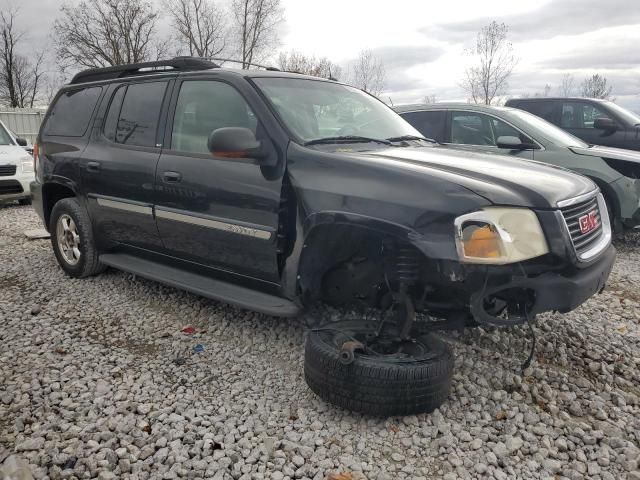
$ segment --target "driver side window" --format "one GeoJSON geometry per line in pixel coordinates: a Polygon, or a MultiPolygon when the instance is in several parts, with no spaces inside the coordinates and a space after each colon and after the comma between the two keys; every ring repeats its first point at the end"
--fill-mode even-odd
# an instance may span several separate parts
{"type": "Polygon", "coordinates": [[[213,130],[225,127],[241,127],[248,128],[256,134],[257,124],[257,118],[244,99],[236,89],[230,85],[222,82],[209,80],[183,81],[176,105],[171,142],[171,149],[182,152],[208,154],[208,137],[213,130]]]}
{"type": "Polygon", "coordinates": [[[451,125],[451,143],[456,144],[470,145],[495,146],[495,141],[493,137],[489,116],[472,112],[452,112],[451,125]]]}

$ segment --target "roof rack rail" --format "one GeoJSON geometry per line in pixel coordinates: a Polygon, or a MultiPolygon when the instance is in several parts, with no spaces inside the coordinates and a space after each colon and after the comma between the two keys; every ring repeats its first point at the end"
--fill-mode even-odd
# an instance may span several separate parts
{"type": "Polygon", "coordinates": [[[72,79],[70,84],[74,84],[95,81],[121,78],[138,75],[151,72],[176,71],[190,71],[205,70],[220,67],[217,64],[203,58],[184,56],[165,60],[121,65],[99,68],[95,68],[82,71],[76,74],[72,79]]]}
{"type": "Polygon", "coordinates": [[[251,62],[244,62],[241,60],[232,59],[215,57],[203,57],[208,60],[212,60],[220,62],[229,62],[258,67],[258,68],[262,68],[268,71],[281,71],[280,69],[272,66],[267,66],[251,62]]]}

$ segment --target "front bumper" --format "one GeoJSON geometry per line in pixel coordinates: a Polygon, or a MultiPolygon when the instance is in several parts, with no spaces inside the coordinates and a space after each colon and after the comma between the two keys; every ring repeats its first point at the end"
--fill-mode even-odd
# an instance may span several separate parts
{"type": "Polygon", "coordinates": [[[470,300],[470,309],[474,319],[480,323],[499,325],[513,324],[513,322],[502,322],[497,317],[487,310],[487,299],[504,297],[505,292],[519,291],[527,295],[531,302],[528,308],[528,314],[537,314],[548,311],[556,311],[565,313],[575,309],[591,297],[604,289],[615,260],[616,254],[615,248],[610,245],[592,264],[585,268],[568,270],[563,272],[547,272],[534,276],[519,276],[500,284],[480,289],[472,294],[470,300]]]}
{"type": "Polygon", "coordinates": [[[0,177],[0,201],[7,201],[23,199],[30,197],[30,183],[33,179],[33,175],[19,175],[21,176],[0,177]]]}

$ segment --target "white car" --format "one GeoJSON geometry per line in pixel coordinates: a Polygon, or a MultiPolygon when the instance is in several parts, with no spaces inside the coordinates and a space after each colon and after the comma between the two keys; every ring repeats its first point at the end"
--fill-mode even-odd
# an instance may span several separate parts
{"type": "Polygon", "coordinates": [[[31,203],[30,190],[30,182],[35,179],[33,157],[24,148],[27,144],[26,140],[13,136],[1,121],[0,123],[0,202],[18,200],[22,205],[31,203]]]}

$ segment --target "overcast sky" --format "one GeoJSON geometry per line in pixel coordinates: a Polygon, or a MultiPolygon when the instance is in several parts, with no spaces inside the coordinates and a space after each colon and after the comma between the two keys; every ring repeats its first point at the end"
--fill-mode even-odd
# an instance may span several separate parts
{"type": "MultiPolygon", "coordinates": [[[[465,95],[458,85],[469,60],[463,50],[472,46],[479,29],[494,19],[510,26],[510,37],[520,61],[510,81],[509,95],[516,95],[541,93],[548,82],[552,87],[552,94],[559,93],[556,89],[565,73],[574,74],[577,86],[584,77],[597,73],[605,75],[614,88],[613,93],[619,104],[640,112],[640,7],[637,0],[454,0],[438,2],[425,0],[282,0],[286,18],[280,33],[280,49],[294,49],[311,54],[328,57],[334,62],[345,65],[362,49],[369,48],[384,62],[387,72],[387,86],[384,97],[390,97],[395,104],[419,101],[426,95],[436,95],[438,100],[465,100],[465,95]]],[[[45,45],[52,20],[58,13],[62,0],[21,0],[20,6],[24,24],[33,45],[45,45]]]]}

